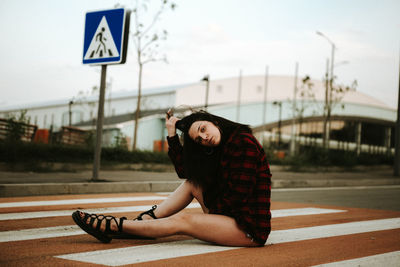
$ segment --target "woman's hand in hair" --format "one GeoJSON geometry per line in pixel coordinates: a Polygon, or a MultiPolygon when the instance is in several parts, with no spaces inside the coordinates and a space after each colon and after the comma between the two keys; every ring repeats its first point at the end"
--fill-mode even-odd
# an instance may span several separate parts
{"type": "Polygon", "coordinates": [[[172,137],[176,135],[176,123],[179,119],[173,116],[172,115],[169,119],[167,114],[166,119],[166,126],[169,138],[170,137],[172,137]]]}

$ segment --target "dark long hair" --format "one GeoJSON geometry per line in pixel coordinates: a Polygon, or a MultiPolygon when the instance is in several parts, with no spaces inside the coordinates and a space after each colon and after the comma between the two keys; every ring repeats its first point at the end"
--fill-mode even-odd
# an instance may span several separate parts
{"type": "Polygon", "coordinates": [[[202,187],[204,192],[206,192],[211,198],[218,193],[221,184],[220,178],[220,164],[224,145],[235,131],[252,132],[248,125],[243,125],[209,113],[204,111],[197,111],[177,122],[176,127],[182,131],[183,135],[183,155],[184,169],[186,177],[195,184],[202,187]],[[221,136],[221,140],[219,145],[215,147],[208,147],[198,144],[190,137],[188,133],[191,126],[196,121],[208,121],[212,123],[220,130],[221,136]]]}

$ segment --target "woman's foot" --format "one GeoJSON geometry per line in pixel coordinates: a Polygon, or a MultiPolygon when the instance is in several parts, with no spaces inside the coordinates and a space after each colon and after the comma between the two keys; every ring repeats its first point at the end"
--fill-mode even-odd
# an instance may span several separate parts
{"type": "Polygon", "coordinates": [[[108,243],[113,239],[111,238],[116,238],[123,235],[122,229],[124,220],[126,220],[126,217],[118,218],[108,215],[109,216],[93,214],[85,213],[80,211],[76,211],[71,215],[76,224],[83,230],[96,238],[100,241],[104,243],[108,243]]]}
{"type": "MultiPolygon", "coordinates": [[[[99,230],[104,233],[106,229],[106,221],[100,217],[107,217],[103,215],[97,215],[97,217],[95,217],[95,214],[91,214],[94,218],[94,220],[93,224],[90,223],[91,219],[91,217],[89,217],[86,219],[86,223],[87,225],[91,225],[94,228],[99,230]],[[99,223],[100,223],[100,227],[99,229],[97,225],[99,223]],[[99,218],[99,219],[97,218],[98,216],[99,218]]],[[[121,219],[111,216],[109,217],[114,219],[111,219],[110,224],[110,231],[112,232],[116,232],[118,231],[118,227],[119,221],[121,219]]],[[[84,221],[85,219],[85,213],[81,211],[79,211],[81,219],[84,221]]]]}

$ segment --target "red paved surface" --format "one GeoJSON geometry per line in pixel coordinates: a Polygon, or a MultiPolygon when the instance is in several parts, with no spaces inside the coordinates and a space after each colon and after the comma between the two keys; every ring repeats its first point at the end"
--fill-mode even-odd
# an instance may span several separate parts
{"type": "MultiPolygon", "coordinates": [[[[141,266],[307,266],[362,257],[400,250],[400,229],[355,234],[268,245],[261,248],[244,248],[226,251],[140,263],[141,266]]],[[[177,236],[154,240],[114,240],[109,244],[102,244],[89,235],[84,234],[71,236],[7,242],[0,242],[0,266],[100,266],[98,265],[56,258],[54,256],[74,253],[127,247],[188,239],[190,238],[185,236],[177,236]]],[[[272,210],[294,208],[313,207],[345,210],[348,212],[314,215],[309,215],[273,218],[272,223],[273,231],[306,227],[389,218],[400,218],[400,212],[327,206],[307,204],[272,202],[272,210]]],[[[74,224],[71,216],[62,216],[45,218],[12,220],[0,221],[0,233],[6,231],[30,229],[74,224]]],[[[79,208],[94,208],[150,205],[161,202],[157,201],[145,201],[66,205],[10,208],[0,208],[0,213],[6,213],[57,210],[73,210],[79,208]]],[[[0,199],[0,203],[26,201],[39,201],[48,200],[100,198],[107,197],[145,196],[157,194],[108,194],[106,195],[91,195],[36,197],[27,197],[0,199]]],[[[133,212],[125,214],[130,218],[134,218],[139,212],[133,212]]],[[[200,209],[189,209],[185,212],[201,212],[200,209]]]]}

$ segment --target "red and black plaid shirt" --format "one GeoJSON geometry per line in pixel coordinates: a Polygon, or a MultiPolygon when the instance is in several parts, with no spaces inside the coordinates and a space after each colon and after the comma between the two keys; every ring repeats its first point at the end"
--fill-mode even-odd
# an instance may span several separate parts
{"type": "MultiPolygon", "coordinates": [[[[271,174],[264,150],[254,136],[250,133],[238,132],[234,132],[224,146],[221,161],[221,169],[220,173],[223,184],[227,186],[222,190],[220,195],[212,205],[208,204],[208,208],[211,214],[222,214],[234,218],[242,230],[250,235],[255,241],[261,245],[265,244],[271,230],[270,196],[271,192],[271,174]]],[[[180,178],[185,178],[183,164],[183,148],[176,134],[173,138],[168,138],[169,149],[168,153],[175,167],[177,173],[180,178]]]]}

